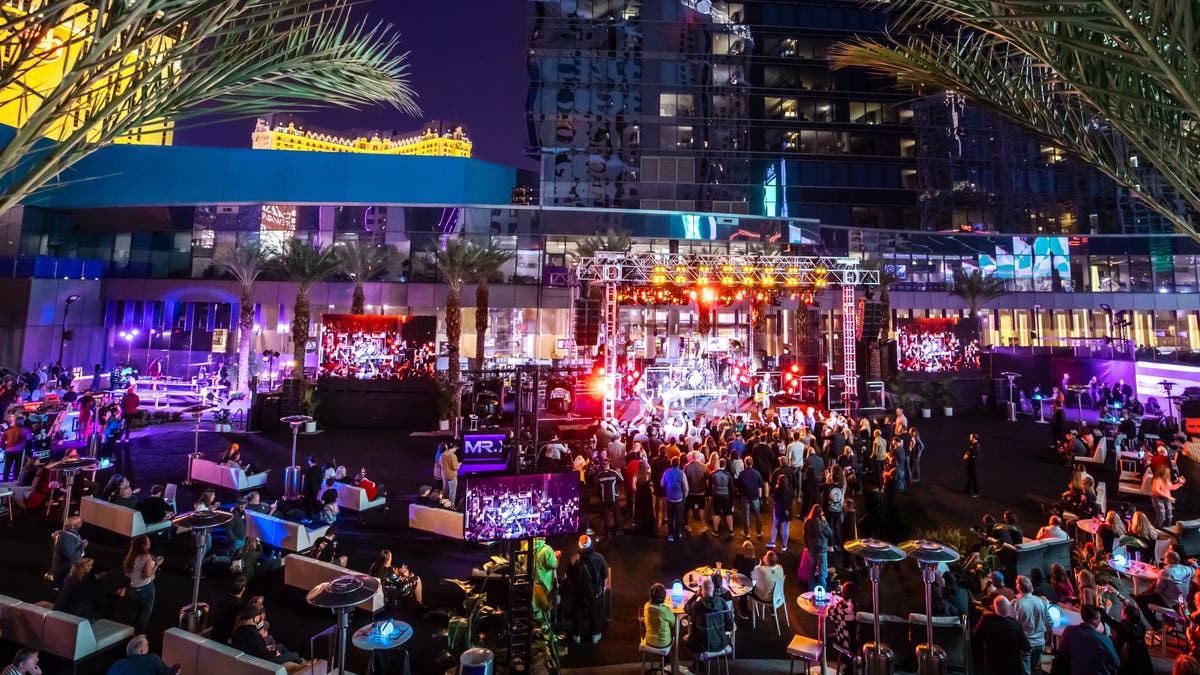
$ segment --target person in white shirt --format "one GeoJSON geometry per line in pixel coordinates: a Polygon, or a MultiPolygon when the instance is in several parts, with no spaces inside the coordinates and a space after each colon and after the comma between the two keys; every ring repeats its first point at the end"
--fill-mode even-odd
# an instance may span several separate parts
{"type": "Polygon", "coordinates": [[[896,415],[895,422],[896,428],[908,428],[908,421],[902,407],[897,407],[895,410],[896,415]]]}
{"type": "Polygon", "coordinates": [[[1039,529],[1036,538],[1037,540],[1058,539],[1069,539],[1069,536],[1062,527],[1062,519],[1056,515],[1052,515],[1049,520],[1048,524],[1039,529]]]}
{"type": "Polygon", "coordinates": [[[772,602],[776,584],[783,584],[786,580],[783,566],[778,563],[778,558],[775,551],[769,550],[764,556],[760,564],[755,567],[752,573],[752,594],[756,600],[767,603],[772,602]]]}

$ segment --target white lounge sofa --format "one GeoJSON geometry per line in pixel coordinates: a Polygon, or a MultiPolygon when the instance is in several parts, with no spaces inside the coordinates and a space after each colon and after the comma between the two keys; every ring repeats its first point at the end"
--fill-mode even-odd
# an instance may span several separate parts
{"type": "Polygon", "coordinates": [[[379,495],[373,500],[368,500],[366,490],[347,483],[335,482],[338,497],[337,502],[340,509],[355,511],[360,513],[372,509],[384,506],[386,502],[386,496],[379,495]]]}
{"type": "MultiPolygon", "coordinates": [[[[333,580],[344,575],[357,573],[352,570],[318,560],[314,558],[298,554],[289,554],[283,560],[285,585],[301,589],[307,593],[319,584],[333,580]]],[[[376,613],[384,608],[384,597],[381,586],[371,599],[357,606],[356,609],[376,613]]]]}
{"type": "Polygon", "coordinates": [[[311,529],[301,523],[290,521],[247,509],[246,514],[247,536],[258,538],[264,545],[295,552],[302,552],[312,548],[316,539],[324,535],[328,527],[324,525],[311,529]]]}
{"type": "MultiPolygon", "coordinates": [[[[180,669],[179,675],[197,675],[215,673],[222,675],[288,675],[284,666],[248,655],[231,647],[178,628],[170,628],[163,635],[162,659],[168,666],[179,665],[180,669]]],[[[325,675],[328,671],[328,663],[323,660],[315,660],[306,668],[297,672],[304,675],[325,675]]]]}
{"type": "Polygon", "coordinates": [[[91,622],[84,618],[6,596],[0,596],[0,630],[6,639],[73,662],[77,662],[116,646],[133,636],[133,627],[105,619],[91,622]]]}
{"type": "Polygon", "coordinates": [[[168,520],[147,525],[140,511],[94,498],[89,496],[81,498],[80,507],[80,516],[85,523],[105,529],[130,538],[169,529],[172,523],[168,520]]]}
{"type": "Polygon", "coordinates": [[[248,475],[242,468],[223,466],[213,461],[197,457],[191,461],[190,467],[189,480],[199,482],[240,492],[262,488],[266,484],[270,470],[248,475]]]}
{"type": "Polygon", "coordinates": [[[420,505],[414,503],[409,505],[409,528],[424,531],[460,541],[464,539],[464,518],[461,512],[451,510],[420,505]]]}

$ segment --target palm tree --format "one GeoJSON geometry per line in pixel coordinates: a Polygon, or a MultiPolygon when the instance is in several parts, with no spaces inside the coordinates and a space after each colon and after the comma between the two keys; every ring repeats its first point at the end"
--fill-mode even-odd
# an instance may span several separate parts
{"type": "Polygon", "coordinates": [[[363,314],[365,298],[363,287],[364,283],[380,278],[392,267],[397,256],[396,249],[391,245],[375,245],[357,241],[347,241],[337,244],[333,249],[338,271],[350,277],[354,285],[351,310],[351,314],[363,314]]]}
{"type": "Polygon", "coordinates": [[[489,283],[495,275],[515,254],[512,250],[498,247],[493,239],[489,238],[486,244],[476,245],[474,276],[476,284],[476,294],[475,323],[476,330],[475,369],[482,369],[484,361],[485,337],[489,324],[489,283]]]}
{"type": "Polygon", "coordinates": [[[977,318],[981,305],[1008,294],[1004,281],[993,276],[985,275],[979,268],[968,273],[962,270],[956,270],[954,276],[954,285],[949,295],[964,300],[968,305],[971,318],[977,318]]]}
{"type": "Polygon", "coordinates": [[[301,239],[293,238],[285,241],[280,252],[274,260],[275,266],[283,277],[296,285],[296,294],[293,308],[291,329],[294,361],[293,378],[304,381],[305,348],[308,340],[311,317],[308,294],[312,285],[324,280],[337,269],[337,261],[332,248],[323,248],[301,239]]]}
{"type": "Polygon", "coordinates": [[[602,251],[609,252],[628,252],[632,246],[632,242],[629,232],[608,228],[603,235],[591,235],[580,239],[575,242],[575,249],[573,256],[582,258],[594,256],[598,252],[602,251]]]}
{"type": "Polygon", "coordinates": [[[963,96],[1021,126],[1108,176],[1182,231],[1200,240],[1193,215],[1200,211],[1200,136],[1195,132],[1200,122],[1200,32],[1194,29],[1200,14],[1195,1],[1147,2],[1140,0],[1105,0],[1101,2],[1053,2],[974,0],[914,0],[901,10],[892,34],[908,36],[835,45],[830,55],[835,67],[860,66],[907,84],[963,96]],[[928,26],[944,26],[947,30],[929,31],[928,26]]]}
{"type": "Polygon", "coordinates": [[[5,186],[0,195],[1,214],[92,152],[138,130],[164,130],[167,124],[205,116],[249,117],[286,108],[295,111],[328,105],[355,108],[383,102],[411,115],[418,111],[409,81],[407,54],[399,51],[397,34],[389,25],[367,23],[350,15],[351,0],[317,3],[310,0],[155,0],[151,2],[79,2],[75,0],[36,0],[0,14],[0,43],[6,55],[0,66],[0,89],[29,114],[0,149],[0,176],[5,186]],[[32,72],[52,60],[61,60],[61,74],[35,88],[28,83],[32,72]]]}
{"type": "Polygon", "coordinates": [[[250,394],[249,383],[249,368],[254,325],[255,283],[266,267],[266,261],[261,246],[256,242],[233,248],[223,250],[214,257],[214,262],[218,268],[234,278],[238,284],[240,292],[238,334],[238,391],[244,394],[247,400],[250,394]]]}
{"type": "Polygon", "coordinates": [[[448,381],[455,387],[459,386],[461,368],[459,360],[462,323],[461,300],[462,285],[465,281],[474,277],[478,248],[463,238],[453,238],[446,241],[444,247],[434,253],[434,263],[446,281],[448,288],[446,303],[446,331],[448,346],[448,381]]]}

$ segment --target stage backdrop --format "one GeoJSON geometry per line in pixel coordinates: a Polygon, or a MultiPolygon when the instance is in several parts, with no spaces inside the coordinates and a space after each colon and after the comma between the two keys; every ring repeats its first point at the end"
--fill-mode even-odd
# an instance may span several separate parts
{"type": "Polygon", "coordinates": [[[1087,385],[1093,376],[1101,383],[1115,384],[1122,379],[1136,389],[1135,363],[1131,361],[1115,361],[1100,359],[1085,359],[1068,356],[1055,356],[1048,353],[1029,354],[1021,353],[993,352],[992,357],[991,373],[993,378],[999,378],[1001,372],[1014,372],[1022,374],[1015,384],[1018,389],[1031,394],[1035,386],[1040,386],[1043,393],[1049,395],[1055,386],[1061,387],[1065,374],[1070,385],[1087,385]]]}

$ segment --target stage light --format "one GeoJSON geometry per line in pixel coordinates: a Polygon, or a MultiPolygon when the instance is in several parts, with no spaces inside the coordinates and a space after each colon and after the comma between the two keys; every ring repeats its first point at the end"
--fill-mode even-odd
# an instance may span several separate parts
{"type": "Polygon", "coordinates": [[[661,285],[666,283],[666,268],[663,266],[654,266],[651,280],[653,285],[661,285]]]}
{"type": "Polygon", "coordinates": [[[800,369],[798,365],[799,364],[792,364],[791,367],[791,372],[794,373],[798,373],[800,369]]]}
{"type": "Polygon", "coordinates": [[[714,301],[715,297],[714,291],[711,288],[707,287],[702,290],[701,295],[701,300],[703,304],[710,304],[714,301]]]}
{"type": "Polygon", "coordinates": [[[753,286],[755,282],[754,278],[750,276],[746,276],[743,280],[744,285],[749,286],[753,286]]]}
{"type": "Polygon", "coordinates": [[[686,283],[686,276],[679,274],[681,275],[676,275],[675,280],[676,285],[682,285],[686,283]]]}
{"type": "Polygon", "coordinates": [[[734,281],[733,276],[723,276],[720,282],[724,285],[732,285],[734,281]]]}

